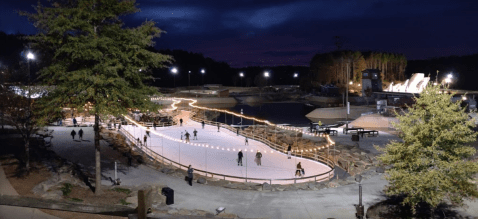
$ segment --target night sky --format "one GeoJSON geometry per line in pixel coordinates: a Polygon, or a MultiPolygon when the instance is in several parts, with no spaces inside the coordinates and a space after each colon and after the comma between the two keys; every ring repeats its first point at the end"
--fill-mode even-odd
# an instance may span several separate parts
{"type": "MultiPolygon", "coordinates": [[[[342,49],[403,53],[410,60],[453,55],[466,55],[478,52],[478,0],[441,0],[429,1],[407,0],[374,0],[354,1],[350,0],[302,1],[278,0],[137,0],[141,12],[123,18],[127,26],[137,26],[147,19],[157,22],[157,26],[168,32],[157,39],[156,49],[180,49],[203,54],[218,61],[225,61],[233,67],[288,65],[308,65],[314,54],[332,51],[336,49],[333,36],[340,36],[344,43],[342,49]]],[[[32,12],[37,0],[0,0],[0,32],[32,34],[37,31],[25,18],[17,15],[14,10],[26,10],[32,12]]],[[[49,5],[46,1],[42,0],[45,5],[49,5]]]]}

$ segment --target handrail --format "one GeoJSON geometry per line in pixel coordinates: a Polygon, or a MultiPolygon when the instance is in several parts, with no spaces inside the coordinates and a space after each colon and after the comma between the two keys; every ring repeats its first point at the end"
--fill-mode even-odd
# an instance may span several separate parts
{"type": "MultiPolygon", "coordinates": [[[[319,178],[319,180],[326,178],[330,179],[332,171],[334,171],[334,166],[328,171],[317,175],[305,177],[297,178],[280,179],[276,179],[268,178],[270,179],[260,178],[252,178],[227,175],[223,174],[215,173],[194,168],[193,169],[198,172],[203,173],[207,176],[209,173],[212,177],[217,176],[221,176],[225,181],[227,176],[227,178],[240,179],[245,180],[245,182],[250,181],[269,181],[269,184],[272,184],[272,181],[294,181],[295,184],[298,179],[300,181],[309,179],[314,178],[314,181],[317,181],[317,178],[328,174],[329,175],[323,178],[319,178]]],[[[162,161],[163,165],[166,159],[171,165],[173,164],[177,165],[181,170],[181,167],[187,168],[188,166],[179,163],[163,156],[158,154],[154,151],[149,148],[144,146],[139,147],[133,142],[137,141],[129,132],[123,129],[119,129],[120,133],[124,134],[131,143],[140,149],[153,160],[158,161],[164,160],[162,161]]]]}

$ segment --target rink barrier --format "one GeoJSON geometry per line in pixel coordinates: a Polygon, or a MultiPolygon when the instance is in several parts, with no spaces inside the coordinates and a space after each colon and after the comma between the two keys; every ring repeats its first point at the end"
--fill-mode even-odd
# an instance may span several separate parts
{"type": "MultiPolygon", "coordinates": [[[[326,179],[329,180],[333,177],[333,173],[334,169],[332,165],[331,170],[324,173],[316,175],[306,177],[296,178],[276,179],[268,178],[270,179],[262,178],[254,178],[234,176],[216,173],[194,168],[193,169],[200,174],[208,177],[208,175],[213,178],[222,178],[223,180],[232,179],[243,180],[246,182],[255,182],[253,181],[268,182],[272,185],[272,181],[293,181],[294,185],[297,181],[302,182],[308,182],[314,178],[314,182],[319,181],[326,179]]],[[[164,165],[167,164],[178,167],[180,169],[185,168],[183,169],[187,170],[188,166],[179,163],[161,155],[140,143],[127,131],[123,129],[120,129],[119,132],[125,135],[126,138],[131,142],[132,146],[137,148],[147,156],[152,161],[160,162],[164,165]]]]}

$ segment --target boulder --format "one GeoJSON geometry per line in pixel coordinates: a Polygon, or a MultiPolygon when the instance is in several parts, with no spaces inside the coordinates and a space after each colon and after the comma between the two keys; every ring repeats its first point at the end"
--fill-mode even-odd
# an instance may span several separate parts
{"type": "Polygon", "coordinates": [[[385,171],[386,170],[382,167],[377,167],[376,170],[377,173],[384,173],[385,171]]]}
{"type": "Polygon", "coordinates": [[[47,192],[40,196],[43,198],[48,199],[61,199],[63,194],[62,191],[58,190],[54,190],[54,191],[47,192]]]}
{"type": "Polygon", "coordinates": [[[312,183],[308,183],[308,188],[311,189],[316,189],[316,183],[314,182],[310,182],[312,183]]]}
{"type": "Polygon", "coordinates": [[[262,184],[262,190],[265,191],[270,191],[271,189],[271,185],[266,182],[262,184]]]}
{"type": "Polygon", "coordinates": [[[201,177],[200,176],[197,180],[197,183],[202,184],[206,184],[207,182],[207,180],[205,178],[201,177]]]}

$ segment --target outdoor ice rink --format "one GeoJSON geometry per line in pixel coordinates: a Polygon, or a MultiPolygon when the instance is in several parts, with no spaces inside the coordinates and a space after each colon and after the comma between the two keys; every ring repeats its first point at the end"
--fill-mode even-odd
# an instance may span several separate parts
{"type": "MultiPolygon", "coordinates": [[[[230,131],[222,128],[219,133],[217,126],[206,125],[203,130],[201,124],[192,120],[188,120],[181,126],[178,125],[169,127],[157,127],[155,131],[152,127],[149,129],[151,137],[148,137],[147,146],[158,154],[185,165],[190,165],[194,168],[214,173],[234,176],[251,178],[272,179],[272,184],[284,184],[295,183],[291,181],[273,180],[276,179],[290,179],[295,177],[296,165],[299,161],[305,170],[305,177],[324,173],[330,170],[329,167],[321,163],[302,158],[293,156],[289,160],[286,154],[279,153],[261,142],[249,139],[249,145],[245,145],[245,138],[230,131]],[[187,130],[191,134],[191,144],[181,143],[168,138],[181,139],[181,132],[185,133],[187,130]],[[263,156],[261,161],[262,165],[258,166],[254,160],[257,150],[261,152],[263,156]],[[237,161],[239,149],[244,153],[243,166],[238,166],[237,161]],[[195,128],[198,132],[198,140],[193,140],[193,132],[195,128]],[[168,137],[160,137],[159,133],[164,135],[168,137]],[[207,144],[209,147],[203,146],[207,144]]],[[[145,128],[126,125],[121,127],[123,128],[136,138],[138,138],[143,142],[143,137],[146,133],[145,128]]],[[[236,181],[245,181],[241,179],[227,178],[227,180],[236,181]]],[[[297,178],[297,182],[303,181],[297,178]]],[[[313,180],[313,178],[305,181],[313,180]]]]}

